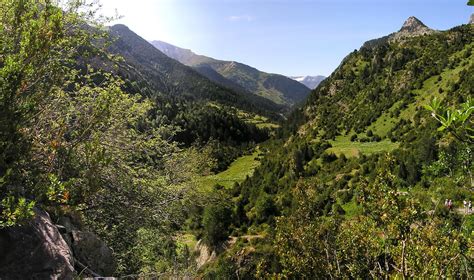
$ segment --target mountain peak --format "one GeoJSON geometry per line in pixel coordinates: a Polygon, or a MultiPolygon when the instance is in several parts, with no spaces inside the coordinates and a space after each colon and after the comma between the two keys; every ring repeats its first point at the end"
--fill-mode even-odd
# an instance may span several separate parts
{"type": "Polygon", "coordinates": [[[429,28],[422,22],[417,18],[413,16],[411,16],[405,21],[402,27],[399,32],[417,33],[421,31],[422,32],[428,29],[429,31],[429,28]]]}
{"type": "Polygon", "coordinates": [[[127,30],[130,30],[129,27],[123,24],[116,24],[111,27],[113,29],[127,30]]]}
{"type": "Polygon", "coordinates": [[[386,42],[402,41],[408,38],[425,35],[432,34],[438,32],[428,27],[420,20],[414,16],[410,16],[404,23],[400,30],[383,37],[365,42],[362,48],[371,48],[386,42]]]}
{"type": "Polygon", "coordinates": [[[404,23],[402,27],[399,31],[392,34],[388,36],[389,41],[397,41],[416,36],[420,36],[434,33],[436,31],[428,27],[422,22],[417,18],[413,16],[410,16],[404,23]]]}

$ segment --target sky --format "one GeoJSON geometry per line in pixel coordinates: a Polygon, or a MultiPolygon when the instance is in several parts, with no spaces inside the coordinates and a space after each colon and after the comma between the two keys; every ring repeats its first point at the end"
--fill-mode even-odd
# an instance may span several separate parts
{"type": "Polygon", "coordinates": [[[270,73],[277,73],[290,76],[309,75],[329,75],[340,63],[347,54],[361,46],[365,41],[383,36],[398,30],[409,16],[415,16],[433,29],[445,30],[455,26],[467,23],[474,8],[466,5],[467,0],[100,0],[103,6],[102,13],[106,15],[113,15],[115,10],[123,17],[113,23],[123,23],[146,40],[161,40],[183,48],[190,49],[196,53],[223,60],[238,61],[270,73]]]}

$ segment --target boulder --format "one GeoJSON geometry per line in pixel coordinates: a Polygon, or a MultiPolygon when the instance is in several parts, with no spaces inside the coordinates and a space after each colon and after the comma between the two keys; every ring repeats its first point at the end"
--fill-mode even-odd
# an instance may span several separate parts
{"type": "Polygon", "coordinates": [[[80,264],[87,267],[90,270],[101,276],[112,276],[117,268],[117,265],[113,256],[113,251],[102,241],[94,233],[76,230],[71,231],[71,246],[75,257],[80,264]]]}
{"type": "Polygon", "coordinates": [[[72,252],[59,232],[57,228],[52,222],[47,212],[36,208],[35,210],[35,218],[26,225],[13,227],[0,230],[0,279],[71,279],[75,276],[74,271],[74,265],[72,252]]]}

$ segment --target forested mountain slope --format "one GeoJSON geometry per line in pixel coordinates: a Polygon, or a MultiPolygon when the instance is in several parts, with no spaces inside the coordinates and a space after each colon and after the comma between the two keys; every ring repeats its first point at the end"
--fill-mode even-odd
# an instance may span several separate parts
{"type": "Polygon", "coordinates": [[[308,88],[302,84],[282,75],[266,73],[244,64],[232,61],[224,61],[200,55],[194,54],[191,50],[183,49],[161,41],[152,41],[151,43],[158,49],[170,57],[177,60],[186,65],[191,66],[199,72],[212,80],[225,85],[232,86],[238,85],[247,91],[259,96],[269,99],[278,104],[291,106],[304,101],[310,92],[308,88]],[[217,78],[215,73],[209,73],[209,67],[222,76],[217,78]]]}
{"type": "MultiPolygon", "coordinates": [[[[467,278],[472,275],[474,218],[465,214],[462,201],[474,200],[472,141],[473,118],[472,111],[474,92],[474,25],[462,25],[446,31],[417,33],[420,28],[410,28],[410,24],[421,25],[411,17],[402,29],[406,34],[387,40],[380,40],[348,55],[330,77],[313,91],[305,105],[294,113],[281,132],[281,137],[270,141],[265,147],[266,155],[252,177],[234,188],[229,194],[233,199],[232,234],[241,236],[240,241],[205,270],[206,275],[236,278],[231,274],[239,273],[239,277],[287,277],[291,279],[345,277],[421,277],[433,275],[467,278]],[[460,126],[441,131],[436,129],[441,125],[425,107],[435,98],[447,106],[455,106],[467,116],[460,126]],[[454,204],[453,209],[442,205],[450,198],[454,204]]],[[[454,114],[444,112],[436,104],[435,115],[440,120],[454,114]]]]}
{"type": "Polygon", "coordinates": [[[152,95],[159,92],[169,96],[181,96],[193,100],[210,100],[251,111],[260,112],[267,115],[271,115],[279,111],[281,107],[270,101],[261,97],[242,91],[237,92],[231,89],[220,86],[212,82],[207,78],[201,75],[191,68],[184,65],[168,57],[132,31],[127,27],[123,25],[116,25],[109,28],[114,41],[110,48],[112,52],[122,57],[125,62],[120,64],[120,68],[119,73],[133,90],[152,95]]]}

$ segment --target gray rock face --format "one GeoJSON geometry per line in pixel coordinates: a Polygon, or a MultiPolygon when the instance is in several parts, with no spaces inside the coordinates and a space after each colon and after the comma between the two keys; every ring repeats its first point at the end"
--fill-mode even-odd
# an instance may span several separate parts
{"type": "Polygon", "coordinates": [[[110,276],[114,274],[117,266],[111,249],[93,233],[74,230],[72,233],[72,248],[75,257],[79,262],[87,267],[94,272],[102,276],[110,276]]]}
{"type": "Polygon", "coordinates": [[[471,14],[469,24],[474,24],[474,14],[471,14]]]}
{"type": "Polygon", "coordinates": [[[418,19],[416,17],[412,16],[405,21],[402,27],[399,32],[405,32],[414,33],[423,32],[427,30],[428,29],[429,31],[429,28],[418,19]]]}
{"type": "Polygon", "coordinates": [[[407,38],[416,36],[420,36],[434,33],[435,31],[426,26],[425,24],[415,17],[412,16],[407,19],[400,30],[397,32],[390,35],[390,41],[404,39],[402,38],[407,38]]]}
{"type": "Polygon", "coordinates": [[[46,212],[35,208],[35,218],[28,225],[4,229],[0,231],[0,279],[73,279],[74,275],[74,265],[72,253],[68,246],[46,212]]]}
{"type": "Polygon", "coordinates": [[[83,269],[85,274],[89,274],[97,277],[112,276],[114,273],[117,267],[113,252],[104,242],[100,240],[98,236],[90,232],[80,230],[80,222],[73,218],[68,216],[62,216],[58,218],[58,225],[56,225],[60,231],[65,241],[72,250],[76,263],[76,271],[82,271],[83,269]]]}

